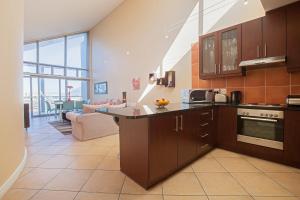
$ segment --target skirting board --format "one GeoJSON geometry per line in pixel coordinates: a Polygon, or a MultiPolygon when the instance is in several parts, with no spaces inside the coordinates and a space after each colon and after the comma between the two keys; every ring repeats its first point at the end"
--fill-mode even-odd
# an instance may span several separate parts
{"type": "Polygon", "coordinates": [[[18,166],[15,170],[11,175],[0,188],[0,199],[1,199],[14,183],[23,170],[24,169],[27,158],[27,151],[26,146],[24,150],[24,155],[22,160],[18,166]]]}

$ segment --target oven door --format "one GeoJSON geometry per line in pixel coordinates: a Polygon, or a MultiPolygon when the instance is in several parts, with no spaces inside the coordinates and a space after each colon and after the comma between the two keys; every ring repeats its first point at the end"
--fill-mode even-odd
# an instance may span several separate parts
{"type": "Polygon", "coordinates": [[[283,140],[284,136],[283,123],[283,119],[274,119],[254,117],[244,116],[238,116],[238,138],[237,136],[238,141],[263,146],[269,147],[271,148],[283,150],[283,140]]]}

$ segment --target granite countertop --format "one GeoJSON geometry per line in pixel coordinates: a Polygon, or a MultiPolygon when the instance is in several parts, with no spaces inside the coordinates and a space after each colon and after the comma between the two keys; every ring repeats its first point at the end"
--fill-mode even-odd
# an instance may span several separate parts
{"type": "Polygon", "coordinates": [[[134,119],[141,118],[157,116],[157,115],[175,112],[181,111],[185,111],[195,109],[199,109],[204,108],[211,107],[214,105],[212,104],[192,104],[176,103],[172,103],[163,108],[158,108],[154,105],[146,105],[133,107],[117,108],[102,108],[96,109],[96,113],[97,112],[110,115],[117,117],[125,117],[130,119],[134,119]]]}

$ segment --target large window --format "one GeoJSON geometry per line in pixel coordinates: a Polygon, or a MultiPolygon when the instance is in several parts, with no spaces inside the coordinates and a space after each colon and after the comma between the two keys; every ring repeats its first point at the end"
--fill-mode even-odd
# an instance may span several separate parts
{"type": "Polygon", "coordinates": [[[88,66],[88,40],[87,33],[82,33],[80,34],[71,35],[58,38],[29,43],[24,45],[24,63],[23,67],[24,75],[24,101],[31,104],[31,110],[33,115],[36,116],[47,114],[49,107],[49,103],[54,109],[54,102],[59,100],[63,101],[67,99],[67,86],[72,86],[71,93],[71,100],[87,100],[88,98],[89,75],[88,66]]]}

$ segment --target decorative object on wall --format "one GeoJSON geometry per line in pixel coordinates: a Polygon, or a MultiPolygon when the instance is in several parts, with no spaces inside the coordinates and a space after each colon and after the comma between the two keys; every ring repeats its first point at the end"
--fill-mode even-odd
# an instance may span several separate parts
{"type": "Polygon", "coordinates": [[[66,86],[67,90],[68,90],[68,94],[67,101],[71,101],[71,93],[70,95],[71,91],[71,88],[72,90],[73,86],[66,86]]]}
{"type": "Polygon", "coordinates": [[[108,90],[107,81],[103,82],[95,83],[94,85],[94,94],[108,94],[108,90]]]}
{"type": "Polygon", "coordinates": [[[165,72],[165,86],[168,87],[175,87],[175,71],[169,71],[165,72]]]}
{"type": "Polygon", "coordinates": [[[133,78],[132,80],[132,84],[133,90],[140,90],[140,78],[133,78]]]}
{"type": "Polygon", "coordinates": [[[154,84],[157,80],[157,76],[156,73],[150,73],[149,76],[149,82],[150,84],[154,84]]]}
{"type": "Polygon", "coordinates": [[[122,103],[127,103],[127,93],[126,92],[122,92],[122,103]]]}
{"type": "Polygon", "coordinates": [[[157,81],[157,85],[165,86],[165,78],[158,78],[157,81]]]}

